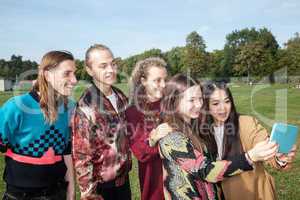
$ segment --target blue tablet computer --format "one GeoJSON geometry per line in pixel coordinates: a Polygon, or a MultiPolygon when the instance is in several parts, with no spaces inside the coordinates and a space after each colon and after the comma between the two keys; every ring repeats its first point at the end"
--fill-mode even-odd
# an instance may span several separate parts
{"type": "Polygon", "coordinates": [[[279,146],[279,153],[288,153],[292,148],[295,143],[296,145],[298,131],[298,127],[293,125],[281,123],[275,123],[272,128],[271,136],[270,139],[271,141],[275,141],[279,146]]]}

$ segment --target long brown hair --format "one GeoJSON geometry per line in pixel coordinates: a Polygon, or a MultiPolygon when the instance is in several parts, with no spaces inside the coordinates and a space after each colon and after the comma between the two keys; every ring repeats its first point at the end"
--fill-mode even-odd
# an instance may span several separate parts
{"type": "MultiPolygon", "coordinates": [[[[39,100],[40,106],[44,116],[47,123],[51,124],[56,121],[57,117],[58,104],[59,98],[60,97],[53,87],[48,82],[46,79],[45,75],[45,71],[47,71],[56,67],[62,62],[67,60],[71,60],[74,61],[74,57],[73,56],[70,52],[64,51],[50,51],[44,55],[39,66],[38,71],[38,75],[37,80],[33,87],[33,89],[37,91],[39,94],[39,100]]],[[[66,107],[67,101],[67,97],[62,97],[62,99],[66,107]]]]}
{"type": "Polygon", "coordinates": [[[183,93],[189,88],[193,86],[198,85],[201,87],[199,83],[193,79],[185,75],[181,74],[178,74],[171,78],[168,82],[164,91],[162,102],[162,109],[163,121],[168,123],[172,127],[174,131],[180,132],[186,135],[191,141],[193,145],[198,151],[202,152],[204,144],[199,136],[199,132],[194,129],[198,126],[197,125],[199,119],[192,120],[191,124],[188,124],[178,112],[178,107],[183,93]]]}

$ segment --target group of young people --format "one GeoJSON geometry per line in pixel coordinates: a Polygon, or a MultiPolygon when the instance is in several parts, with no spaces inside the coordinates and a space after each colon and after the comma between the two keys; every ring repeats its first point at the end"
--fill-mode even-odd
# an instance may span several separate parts
{"type": "Polygon", "coordinates": [[[80,190],[82,200],[131,200],[129,177],[132,161],[131,153],[137,158],[141,200],[185,199],[196,200],[214,200],[221,199],[238,200],[242,199],[257,200],[276,199],[276,192],[273,179],[263,167],[266,162],[278,170],[285,170],[290,168],[296,152],[296,146],[287,154],[277,154],[278,145],[268,140],[268,133],[255,118],[239,114],[236,110],[233,97],[227,85],[221,82],[209,82],[201,84],[187,75],[179,74],[168,79],[167,64],[162,58],[152,57],[139,61],[131,74],[129,100],[119,88],[113,86],[117,78],[118,66],[111,50],[105,45],[95,44],[86,51],[85,60],[85,69],[93,80],[91,86],[85,90],[77,102],[68,98],[77,82],[75,75],[76,67],[73,55],[66,51],[50,51],[44,55],[39,66],[38,78],[30,92],[10,99],[0,108],[0,150],[5,154],[5,168],[3,178],[7,185],[2,200],[75,200],[75,176],[80,190]]]}

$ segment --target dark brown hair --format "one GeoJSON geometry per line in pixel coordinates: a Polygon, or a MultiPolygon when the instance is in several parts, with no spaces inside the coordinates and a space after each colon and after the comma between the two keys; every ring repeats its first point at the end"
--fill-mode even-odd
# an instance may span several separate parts
{"type": "Polygon", "coordinates": [[[217,155],[217,146],[215,141],[213,140],[208,141],[209,139],[214,138],[214,130],[212,127],[214,123],[214,119],[209,112],[209,103],[211,96],[215,90],[219,89],[224,91],[228,97],[231,103],[231,108],[230,113],[228,118],[224,124],[224,149],[223,160],[229,157],[237,154],[242,153],[242,148],[240,139],[239,128],[239,113],[237,113],[232,94],[230,90],[227,86],[225,82],[214,82],[208,82],[204,85],[203,89],[204,103],[203,108],[206,114],[204,123],[208,125],[211,128],[201,130],[201,133],[205,135],[203,137],[209,145],[208,144],[209,151],[216,155],[217,155]]]}

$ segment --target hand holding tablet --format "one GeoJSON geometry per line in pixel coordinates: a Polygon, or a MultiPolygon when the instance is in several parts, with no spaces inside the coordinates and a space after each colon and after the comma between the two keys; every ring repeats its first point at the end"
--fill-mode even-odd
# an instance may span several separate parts
{"type": "Polygon", "coordinates": [[[275,142],[279,145],[279,149],[278,152],[281,153],[287,154],[292,150],[293,146],[294,145],[295,145],[297,141],[298,127],[293,125],[281,123],[275,123],[273,126],[271,134],[270,141],[274,141],[275,142]]]}

